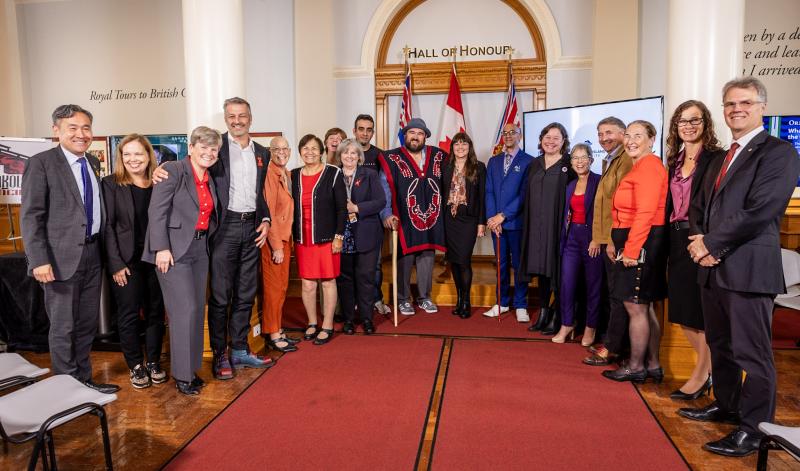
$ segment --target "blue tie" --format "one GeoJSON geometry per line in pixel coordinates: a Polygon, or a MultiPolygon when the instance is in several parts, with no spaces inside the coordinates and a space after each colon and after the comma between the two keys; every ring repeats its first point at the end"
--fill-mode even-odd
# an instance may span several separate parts
{"type": "Polygon", "coordinates": [[[93,189],[91,181],[91,177],[89,171],[86,158],[84,157],[79,157],[78,160],[80,162],[83,187],[84,203],[87,223],[86,230],[86,236],[88,239],[92,234],[93,218],[93,189]]]}

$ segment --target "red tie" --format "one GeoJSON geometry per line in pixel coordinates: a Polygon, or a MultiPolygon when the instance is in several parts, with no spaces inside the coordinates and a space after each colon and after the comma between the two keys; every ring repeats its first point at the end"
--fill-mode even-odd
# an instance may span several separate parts
{"type": "Polygon", "coordinates": [[[739,147],[738,143],[734,142],[731,146],[726,155],[724,160],[714,187],[716,192],[719,187],[722,180],[726,174],[731,161],[736,151],[739,147]]]}

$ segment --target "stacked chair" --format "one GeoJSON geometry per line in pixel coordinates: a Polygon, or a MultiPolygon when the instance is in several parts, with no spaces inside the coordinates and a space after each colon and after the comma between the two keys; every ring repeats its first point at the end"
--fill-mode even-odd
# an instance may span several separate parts
{"type": "Polygon", "coordinates": [[[69,375],[55,375],[39,381],[36,379],[49,372],[30,363],[16,353],[0,353],[0,394],[13,389],[12,391],[0,396],[0,433],[6,453],[8,442],[17,444],[36,439],[27,469],[34,471],[38,462],[41,457],[43,470],[57,469],[55,447],[52,432],[55,428],[88,413],[98,416],[102,432],[106,469],[113,470],[107,421],[104,405],[117,399],[116,394],[102,394],[88,387],[69,375]]]}
{"type": "Polygon", "coordinates": [[[768,453],[770,449],[776,447],[785,451],[791,455],[795,460],[800,461],[800,427],[790,427],[782,426],[766,422],[759,423],[759,430],[765,434],[760,443],[757,465],[757,471],[767,471],[768,453]]]}

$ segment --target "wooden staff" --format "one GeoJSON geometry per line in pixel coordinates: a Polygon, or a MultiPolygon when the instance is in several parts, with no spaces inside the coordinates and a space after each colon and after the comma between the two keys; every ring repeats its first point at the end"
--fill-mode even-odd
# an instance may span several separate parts
{"type": "Polygon", "coordinates": [[[397,262],[398,264],[397,257],[398,234],[396,229],[392,229],[392,279],[393,301],[393,318],[394,326],[398,327],[398,286],[397,273],[398,269],[397,262]]]}
{"type": "Polygon", "coordinates": [[[500,289],[501,284],[500,279],[501,276],[500,271],[500,234],[496,233],[495,242],[496,264],[496,304],[498,308],[498,324],[501,320],[500,301],[500,289]]]}

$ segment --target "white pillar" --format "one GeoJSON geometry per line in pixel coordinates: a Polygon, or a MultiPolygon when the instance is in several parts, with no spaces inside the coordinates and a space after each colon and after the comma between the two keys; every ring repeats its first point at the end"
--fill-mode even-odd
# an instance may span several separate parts
{"type": "Polygon", "coordinates": [[[222,106],[225,99],[235,96],[244,97],[245,91],[244,68],[244,46],[242,0],[182,0],[183,36],[186,92],[187,134],[197,126],[202,125],[213,127],[221,131],[225,130],[222,106]]]}
{"type": "Polygon", "coordinates": [[[669,5],[667,94],[665,98],[665,133],[670,118],[677,105],[689,99],[699,100],[706,104],[712,114],[717,135],[724,145],[730,140],[730,134],[724,121],[721,92],[722,87],[728,80],[743,75],[743,42],[745,11],[745,0],[671,0],[669,5]]]}

